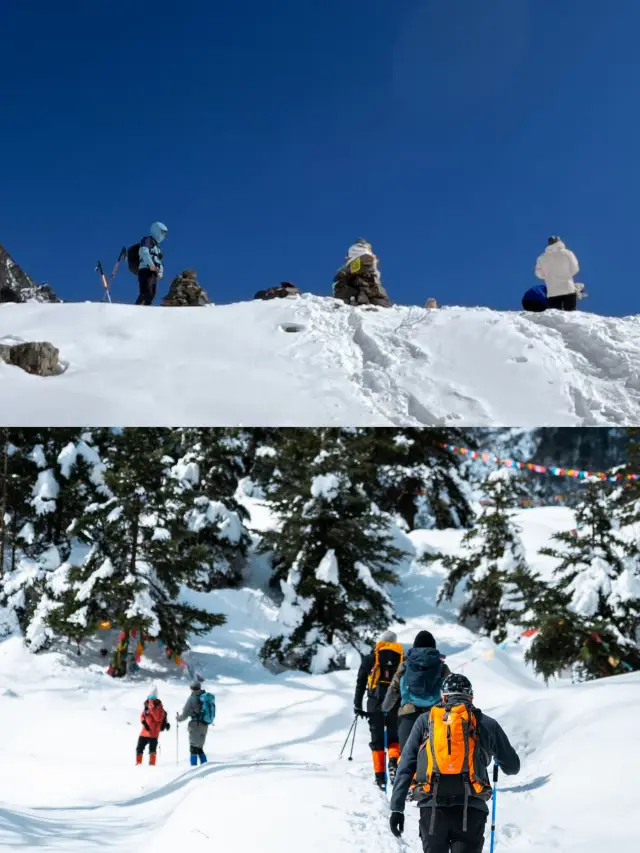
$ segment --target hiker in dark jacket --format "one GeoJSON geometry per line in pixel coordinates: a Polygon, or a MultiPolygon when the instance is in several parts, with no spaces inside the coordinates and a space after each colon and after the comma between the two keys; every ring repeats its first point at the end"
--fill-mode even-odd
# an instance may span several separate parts
{"type": "Polygon", "coordinates": [[[202,709],[202,703],[200,698],[204,692],[200,682],[196,681],[191,686],[191,694],[185,705],[182,713],[175,716],[178,723],[189,719],[188,727],[190,746],[190,766],[196,766],[199,758],[201,764],[207,763],[207,757],[203,750],[209,726],[199,720],[202,709]]]}
{"type": "Polygon", "coordinates": [[[370,748],[372,752],[372,757],[376,784],[383,789],[386,785],[387,769],[385,765],[385,729],[386,731],[389,778],[393,781],[397,768],[400,752],[398,737],[398,721],[397,708],[385,714],[381,708],[388,686],[381,684],[374,690],[369,688],[369,678],[374,668],[376,656],[379,649],[390,648],[400,663],[403,652],[402,646],[397,644],[397,636],[393,631],[383,633],[374,651],[363,656],[357,678],[354,706],[355,715],[368,719],[371,737],[370,748]],[[367,696],[367,711],[362,708],[365,692],[367,696]]]}
{"type": "Polygon", "coordinates": [[[444,662],[444,656],[437,650],[434,636],[429,631],[421,631],[416,635],[413,645],[396,672],[382,704],[383,713],[389,713],[398,706],[398,730],[401,755],[414,724],[419,717],[440,701],[440,693],[443,681],[451,672],[444,662]]]}
{"type": "MultiPolygon", "coordinates": [[[[489,812],[486,800],[471,791],[466,812],[466,830],[464,797],[436,798],[435,804],[431,795],[422,792],[419,798],[414,797],[420,808],[420,835],[424,853],[482,853],[484,842],[484,831],[489,812]]],[[[520,769],[520,760],[499,723],[474,707],[479,733],[479,742],[474,754],[474,772],[479,781],[489,786],[488,766],[495,760],[505,775],[516,775],[520,769]]],[[[418,767],[419,754],[429,735],[430,715],[425,713],[416,722],[402,755],[391,799],[390,829],[397,838],[404,832],[404,812],[407,796],[418,767]]],[[[464,675],[454,674],[445,679],[442,690],[443,701],[452,700],[471,705],[473,698],[472,685],[464,675]]]]}
{"type": "Polygon", "coordinates": [[[151,226],[150,234],[141,240],[139,252],[139,271],[138,275],[139,293],[136,305],[152,305],[156,295],[158,280],[162,279],[164,271],[162,262],[163,255],[159,247],[166,237],[168,232],[167,226],[160,222],[156,222],[151,226]]]}

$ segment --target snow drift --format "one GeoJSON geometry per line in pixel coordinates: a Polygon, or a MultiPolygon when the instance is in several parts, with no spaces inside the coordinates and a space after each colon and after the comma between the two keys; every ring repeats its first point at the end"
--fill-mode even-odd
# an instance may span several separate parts
{"type": "Polygon", "coordinates": [[[47,340],[59,349],[65,375],[42,380],[0,362],[0,410],[7,425],[176,425],[444,425],[473,426],[620,425],[640,422],[640,317],[614,318],[555,312],[534,315],[465,308],[426,309],[401,307],[374,311],[348,307],[332,299],[308,295],[298,298],[193,309],[145,308],[108,304],[4,305],[0,308],[0,341],[47,340]]]}
{"type": "MultiPolygon", "coordinates": [[[[256,849],[270,853],[325,853],[388,853],[419,849],[415,808],[408,806],[405,842],[398,844],[388,830],[388,801],[373,785],[366,726],[359,725],[353,764],[336,759],[352,718],[354,671],[316,677],[299,674],[269,675],[257,662],[257,652],[264,639],[277,629],[277,610],[259,588],[209,593],[211,609],[228,613],[228,624],[198,641],[189,655],[190,663],[207,676],[207,686],[217,695],[218,717],[206,743],[210,764],[189,771],[184,728],[161,735],[158,767],[133,765],[142,702],[152,681],[160,684],[160,695],[172,719],[188,695],[188,683],[150,651],[143,661],[143,675],[123,684],[105,676],[104,667],[84,656],[78,660],[58,654],[29,655],[17,637],[0,642],[0,728],[9,735],[0,742],[0,849],[79,851],[98,849],[127,853],[187,849],[196,853],[222,846],[227,853],[256,849]]],[[[636,849],[634,807],[640,734],[630,721],[640,699],[639,674],[579,685],[558,682],[546,688],[524,664],[520,642],[500,648],[457,625],[452,607],[435,607],[435,595],[443,574],[437,562],[426,565],[417,560],[426,549],[455,554],[462,534],[458,531],[417,531],[408,535],[397,532],[409,556],[401,568],[403,586],[393,591],[401,615],[408,621],[398,627],[400,641],[410,643],[418,629],[432,629],[453,670],[467,673],[475,687],[477,705],[500,720],[522,758],[521,775],[502,780],[498,802],[498,851],[558,850],[564,853],[600,853],[604,849],[636,849]],[[608,771],[594,783],[594,766],[608,771]]],[[[570,510],[544,508],[517,513],[528,558],[543,570],[549,566],[534,555],[554,531],[571,529],[575,521],[570,510]]],[[[251,576],[254,584],[264,581],[264,567],[258,561],[251,576]]],[[[261,530],[273,522],[263,510],[256,522],[261,530]]]]}

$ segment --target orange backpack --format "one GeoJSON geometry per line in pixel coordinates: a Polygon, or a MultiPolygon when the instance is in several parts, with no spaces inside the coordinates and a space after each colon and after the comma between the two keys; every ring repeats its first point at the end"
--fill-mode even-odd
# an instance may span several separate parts
{"type": "Polygon", "coordinates": [[[466,831],[468,798],[472,795],[488,801],[492,796],[491,784],[476,777],[474,759],[479,743],[478,718],[472,705],[458,699],[447,703],[443,702],[431,708],[427,738],[419,750],[416,774],[416,784],[411,799],[418,802],[430,795],[433,808],[430,830],[432,835],[438,797],[445,798],[464,797],[463,831],[466,831]]]}
{"type": "Polygon", "coordinates": [[[368,678],[368,691],[370,697],[383,700],[398,667],[404,659],[404,649],[401,644],[395,643],[380,642],[375,646],[374,657],[374,664],[368,678]]]}

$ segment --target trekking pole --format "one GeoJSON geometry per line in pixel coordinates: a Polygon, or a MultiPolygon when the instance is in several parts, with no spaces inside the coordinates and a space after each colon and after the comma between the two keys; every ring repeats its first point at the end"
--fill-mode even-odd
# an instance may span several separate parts
{"type": "Polygon", "coordinates": [[[490,853],[493,853],[495,845],[496,814],[497,787],[499,767],[497,763],[494,763],[493,774],[493,780],[492,815],[490,849],[490,853]]]}
{"type": "Polygon", "coordinates": [[[358,719],[356,715],[349,731],[339,755],[339,759],[341,759],[346,748],[350,737],[356,725],[358,719]]]}
{"type": "Polygon", "coordinates": [[[176,765],[179,766],[179,722],[176,721],[176,765]]]}
{"type": "Polygon", "coordinates": [[[103,287],[105,291],[105,294],[102,301],[104,301],[105,296],[111,304],[111,299],[108,282],[102,265],[99,260],[96,267],[96,271],[100,276],[103,287]]]}
{"type": "Polygon", "coordinates": [[[353,760],[353,756],[357,727],[358,717],[356,716],[354,723],[353,731],[353,735],[351,745],[350,754],[348,760],[351,761],[353,760]]]}
{"type": "Polygon", "coordinates": [[[127,248],[123,247],[118,257],[110,276],[111,281],[114,280],[119,267],[121,261],[127,258],[127,248]]]}
{"type": "Polygon", "coordinates": [[[385,712],[384,717],[384,772],[385,776],[384,783],[384,791],[387,792],[388,772],[387,767],[388,745],[387,715],[385,712]]]}

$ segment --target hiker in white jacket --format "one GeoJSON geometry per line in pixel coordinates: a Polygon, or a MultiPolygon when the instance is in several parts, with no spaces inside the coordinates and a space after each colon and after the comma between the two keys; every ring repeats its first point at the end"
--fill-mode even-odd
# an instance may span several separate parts
{"type": "Polygon", "coordinates": [[[536,276],[547,284],[548,308],[569,311],[575,311],[577,306],[578,288],[573,278],[579,271],[578,261],[574,253],[568,249],[559,237],[553,236],[548,238],[548,245],[544,253],[538,258],[535,271],[536,276]]]}

